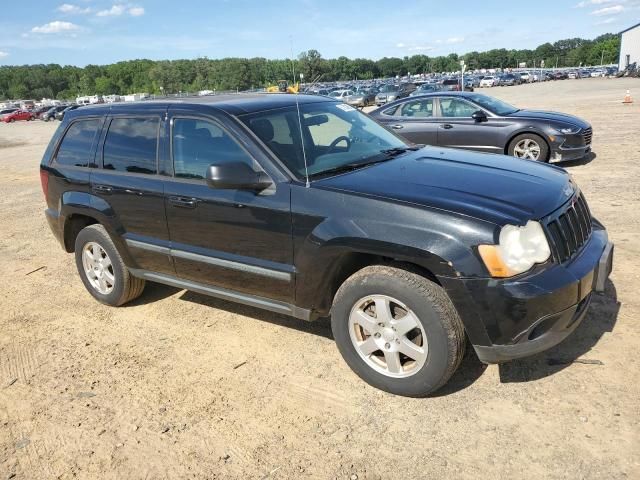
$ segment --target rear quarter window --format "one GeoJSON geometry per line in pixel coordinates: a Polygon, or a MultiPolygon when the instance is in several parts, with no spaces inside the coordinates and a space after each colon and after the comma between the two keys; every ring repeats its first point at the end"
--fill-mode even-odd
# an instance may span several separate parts
{"type": "Polygon", "coordinates": [[[100,127],[102,123],[102,119],[88,119],[75,121],[67,130],[58,150],[55,160],[57,164],[80,167],[88,167],[93,149],[93,145],[100,127]]]}

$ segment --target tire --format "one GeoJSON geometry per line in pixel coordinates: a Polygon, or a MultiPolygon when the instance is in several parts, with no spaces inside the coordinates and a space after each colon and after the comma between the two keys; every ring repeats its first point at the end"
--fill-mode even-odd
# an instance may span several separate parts
{"type": "MultiPolygon", "coordinates": [[[[507,150],[509,155],[519,158],[524,158],[530,160],[545,162],[548,162],[549,158],[549,147],[545,140],[539,135],[531,133],[525,133],[519,135],[512,139],[508,146],[507,150]],[[515,150],[519,147],[526,146],[527,141],[535,143],[538,147],[538,153],[537,158],[534,158],[530,155],[523,157],[515,150]]],[[[535,149],[531,147],[530,152],[534,154],[535,149]]]]}
{"type": "Polygon", "coordinates": [[[102,225],[95,224],[87,227],[80,231],[75,242],[75,255],[77,269],[85,287],[93,297],[102,303],[112,306],[119,306],[131,301],[140,296],[144,289],[145,281],[131,275],[122,258],[105,229],[102,225]],[[105,276],[107,288],[103,291],[94,283],[100,283],[95,279],[90,279],[85,264],[85,253],[85,249],[89,249],[93,246],[93,255],[101,248],[105,256],[100,258],[101,263],[106,260],[103,265],[109,264],[109,268],[99,267],[101,275],[110,275],[111,281],[105,276]],[[112,288],[108,288],[110,282],[112,288]]]}
{"type": "Polygon", "coordinates": [[[49,122],[50,120],[50,118],[49,117],[45,117],[44,120],[45,122],[49,122]]]}
{"type": "Polygon", "coordinates": [[[459,365],[465,353],[466,338],[461,320],[445,291],[438,285],[417,273],[392,266],[376,265],[366,267],[349,277],[338,290],[334,299],[331,322],[333,334],[339,351],[350,368],[361,378],[372,386],[397,395],[412,397],[424,397],[434,392],[448,381],[459,365]],[[373,318],[372,330],[359,337],[365,330],[352,322],[362,318],[363,308],[372,296],[376,299],[370,306],[375,305],[375,316],[367,316],[366,324],[373,318]],[[391,315],[391,327],[380,328],[378,320],[386,317],[377,313],[377,300],[388,298],[392,308],[387,310],[391,315]],[[395,352],[406,349],[407,340],[413,343],[411,351],[421,350],[422,361],[395,352]],[[403,326],[397,320],[410,318],[416,327],[402,335],[403,326]],[[367,356],[360,349],[372,342],[382,345],[367,356]],[[392,355],[399,360],[387,363],[387,354],[392,355]],[[386,367],[379,366],[384,361],[386,367]]]}
{"type": "Polygon", "coordinates": [[[15,121],[14,117],[13,119],[12,117],[9,121],[10,123],[14,123],[15,121]]]}

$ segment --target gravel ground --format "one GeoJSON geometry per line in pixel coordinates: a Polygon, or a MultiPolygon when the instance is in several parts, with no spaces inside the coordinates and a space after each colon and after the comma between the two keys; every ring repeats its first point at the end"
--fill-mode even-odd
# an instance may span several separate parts
{"type": "Polygon", "coordinates": [[[536,357],[500,366],[483,366],[470,352],[451,382],[434,397],[418,400],[392,396],[369,387],[348,370],[335,348],[327,321],[308,323],[150,283],[141,299],[117,310],[96,303],[82,287],[71,256],[63,252],[46,225],[37,166],[57,123],[27,122],[0,125],[0,453],[0,479],[94,478],[98,479],[231,478],[256,479],[396,479],[439,478],[640,479],[640,381],[638,355],[640,348],[640,146],[640,101],[630,106],[621,103],[626,88],[640,95],[638,79],[586,79],[485,90],[521,107],[557,110],[581,116],[594,124],[594,157],[567,166],[585,193],[593,212],[608,228],[616,247],[615,268],[606,294],[597,296],[583,324],[561,345],[536,357]]]}

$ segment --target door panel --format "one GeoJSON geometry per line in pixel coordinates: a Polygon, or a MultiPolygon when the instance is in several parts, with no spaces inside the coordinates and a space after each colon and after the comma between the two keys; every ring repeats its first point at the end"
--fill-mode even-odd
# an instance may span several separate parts
{"type": "Polygon", "coordinates": [[[91,185],[92,194],[102,199],[109,204],[113,212],[114,222],[127,243],[137,268],[164,273],[176,274],[168,251],[169,243],[169,232],[166,219],[164,200],[164,178],[156,174],[159,151],[159,133],[162,123],[162,114],[167,111],[165,107],[155,112],[147,110],[142,113],[111,117],[107,119],[100,146],[99,161],[101,168],[92,170],[91,185]]]}
{"type": "Polygon", "coordinates": [[[261,193],[238,190],[214,189],[208,186],[205,181],[194,177],[203,176],[207,166],[215,161],[244,159],[257,169],[255,161],[218,122],[206,119],[182,116],[178,112],[171,119],[172,152],[176,177],[166,180],[165,201],[171,240],[171,249],[178,277],[283,301],[292,301],[294,273],[291,231],[290,188],[288,183],[278,183],[261,193]],[[181,173],[191,178],[177,178],[181,173]]]}
{"type": "Polygon", "coordinates": [[[437,137],[439,120],[433,116],[435,112],[433,99],[415,98],[399,105],[393,115],[382,115],[377,119],[382,123],[410,141],[414,143],[432,145],[437,145],[437,137]]]}
{"type": "Polygon", "coordinates": [[[446,147],[470,149],[490,153],[503,153],[507,135],[506,122],[502,119],[494,117],[488,115],[487,122],[476,122],[470,115],[481,108],[458,98],[439,98],[439,106],[440,118],[438,118],[437,139],[438,145],[446,147]]]}

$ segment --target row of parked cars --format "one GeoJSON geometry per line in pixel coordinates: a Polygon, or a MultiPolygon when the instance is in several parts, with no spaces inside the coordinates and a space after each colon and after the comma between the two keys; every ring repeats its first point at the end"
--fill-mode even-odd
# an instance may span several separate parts
{"type": "Polygon", "coordinates": [[[79,108],[81,105],[61,105],[57,106],[45,106],[36,108],[32,110],[28,110],[16,108],[9,108],[0,110],[0,121],[6,123],[12,123],[16,121],[30,121],[38,119],[45,121],[57,120],[62,121],[66,112],[79,108]]]}

